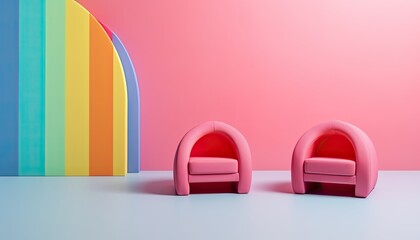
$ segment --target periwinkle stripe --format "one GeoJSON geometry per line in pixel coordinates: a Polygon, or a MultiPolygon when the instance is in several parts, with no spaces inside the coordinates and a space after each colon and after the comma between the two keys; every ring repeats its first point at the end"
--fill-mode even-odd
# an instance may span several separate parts
{"type": "Polygon", "coordinates": [[[121,41],[116,34],[112,34],[112,40],[120,58],[124,70],[128,99],[128,173],[135,173],[139,172],[140,168],[140,97],[138,84],[135,70],[133,64],[127,51],[121,41]]]}

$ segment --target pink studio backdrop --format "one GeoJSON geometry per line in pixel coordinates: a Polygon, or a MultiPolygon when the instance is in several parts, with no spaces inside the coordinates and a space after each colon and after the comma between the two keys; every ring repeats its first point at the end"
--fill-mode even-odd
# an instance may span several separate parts
{"type": "Polygon", "coordinates": [[[230,124],[242,132],[248,140],[252,153],[254,170],[290,169],[291,155],[298,138],[308,129],[321,121],[332,119],[348,121],[363,129],[371,138],[377,149],[381,169],[420,169],[420,0],[305,0],[299,1],[275,0],[79,0],[86,8],[118,34],[128,49],[136,68],[140,83],[141,99],[141,169],[146,170],[171,170],[178,142],[187,131],[198,123],[209,120],[219,120],[230,124]]]}

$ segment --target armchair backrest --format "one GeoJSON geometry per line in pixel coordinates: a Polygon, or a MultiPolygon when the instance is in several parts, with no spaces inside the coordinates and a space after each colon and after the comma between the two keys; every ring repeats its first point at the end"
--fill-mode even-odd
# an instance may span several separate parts
{"type": "Polygon", "coordinates": [[[312,150],[311,157],[323,157],[340,158],[352,160],[356,160],[356,154],[352,143],[349,139],[345,134],[339,131],[329,131],[324,134],[317,139],[313,144],[313,148],[312,150]]]}
{"type": "Polygon", "coordinates": [[[201,137],[194,145],[191,151],[191,157],[224,157],[229,158],[238,159],[237,149],[230,137],[223,133],[215,131],[201,137]]]}

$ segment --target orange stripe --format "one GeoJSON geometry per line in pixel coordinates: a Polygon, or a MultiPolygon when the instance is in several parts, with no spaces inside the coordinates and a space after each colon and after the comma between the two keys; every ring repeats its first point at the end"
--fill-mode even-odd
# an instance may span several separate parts
{"type": "Polygon", "coordinates": [[[113,175],[113,47],[111,42],[106,33],[97,21],[97,20],[90,16],[90,102],[90,132],[89,171],[90,175],[113,175]]]}

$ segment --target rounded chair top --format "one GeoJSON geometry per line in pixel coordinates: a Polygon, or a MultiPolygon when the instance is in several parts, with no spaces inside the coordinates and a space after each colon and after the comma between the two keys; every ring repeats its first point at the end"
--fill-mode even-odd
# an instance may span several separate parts
{"type": "Polygon", "coordinates": [[[331,120],[329,121],[322,122],[316,125],[311,128],[303,135],[301,139],[313,139],[329,133],[334,132],[340,133],[347,137],[353,144],[362,143],[366,144],[367,142],[370,146],[370,139],[364,131],[357,127],[347,122],[339,120],[331,120]]]}
{"type": "Polygon", "coordinates": [[[325,121],[318,124],[312,127],[310,130],[313,129],[321,129],[329,131],[333,130],[337,130],[344,131],[349,129],[357,129],[361,131],[361,129],[347,122],[339,120],[328,120],[330,121],[325,121]]]}
{"type": "Polygon", "coordinates": [[[234,134],[238,134],[242,135],[237,129],[230,125],[220,121],[206,121],[193,127],[190,131],[188,131],[187,135],[190,134],[195,135],[197,134],[202,136],[208,134],[215,132],[222,132],[228,134],[226,135],[234,134]]]}
{"type": "Polygon", "coordinates": [[[349,123],[343,121],[337,120],[328,121],[322,122],[309,129],[300,139],[297,144],[294,153],[300,158],[304,158],[308,157],[309,152],[312,147],[320,137],[333,133],[336,133],[342,135],[348,139],[353,146],[356,156],[356,158],[360,159],[362,155],[369,156],[376,158],[376,152],[372,142],[366,133],[359,128],[349,123]]]}
{"type": "Polygon", "coordinates": [[[239,157],[246,155],[249,155],[250,150],[247,142],[244,136],[235,128],[223,122],[217,121],[207,121],[196,126],[187,132],[181,141],[179,145],[180,148],[188,148],[188,152],[190,153],[194,145],[203,137],[210,134],[215,133],[220,133],[224,135],[230,139],[238,152],[239,157]]]}

